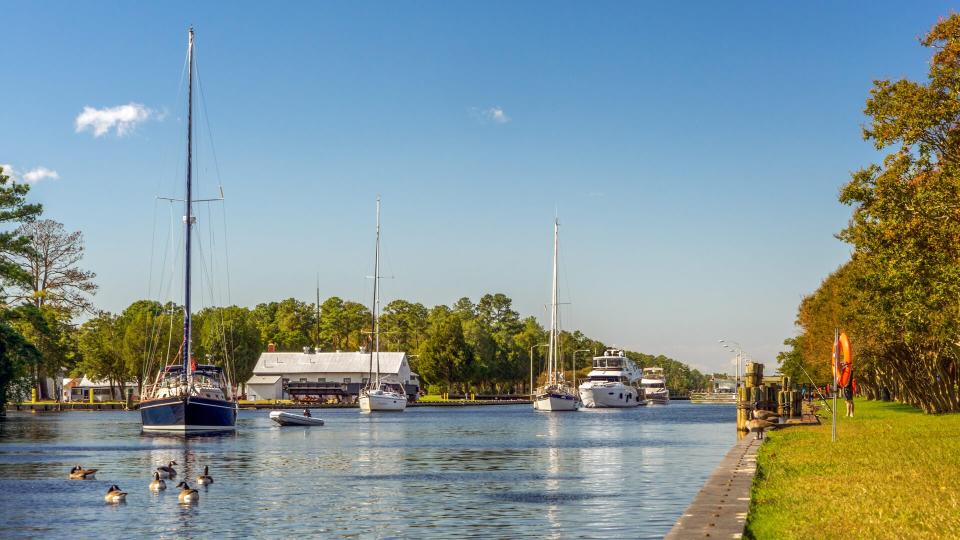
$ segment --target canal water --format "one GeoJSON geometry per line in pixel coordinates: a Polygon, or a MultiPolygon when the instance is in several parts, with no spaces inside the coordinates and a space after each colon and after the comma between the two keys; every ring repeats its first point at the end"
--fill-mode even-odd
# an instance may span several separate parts
{"type": "Polygon", "coordinates": [[[154,538],[203,537],[512,538],[662,538],[696,494],[711,471],[735,441],[735,409],[728,405],[696,405],[675,400],[668,405],[622,410],[586,410],[574,413],[537,413],[529,405],[452,408],[410,408],[406,412],[368,415],[352,409],[313,410],[327,422],[324,427],[276,427],[268,418],[268,411],[241,411],[236,435],[187,437],[141,435],[137,412],[10,413],[0,424],[0,538],[57,536],[154,538]],[[147,490],[154,468],[175,459],[179,477],[193,483],[206,464],[216,483],[200,489],[199,504],[179,506],[174,482],[159,496],[147,490]],[[99,470],[94,481],[69,481],[67,471],[76,464],[99,470]],[[129,492],[125,505],[106,505],[102,497],[112,483],[129,492]]]}

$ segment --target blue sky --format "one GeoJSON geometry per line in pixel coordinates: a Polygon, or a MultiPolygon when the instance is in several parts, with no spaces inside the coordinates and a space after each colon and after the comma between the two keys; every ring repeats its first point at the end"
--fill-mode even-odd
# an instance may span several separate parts
{"type": "Polygon", "coordinates": [[[549,292],[552,219],[560,215],[564,325],[630,349],[666,354],[705,369],[723,369],[730,359],[716,340],[737,339],[756,360],[771,363],[784,338],[792,335],[797,302],[848,257],[849,249],[833,237],[850,215],[835,199],[849,172],[880,158],[861,137],[864,101],[874,78],[924,78],[928,54],[916,41],[952,4],[944,2],[667,3],[599,2],[153,3],[5,2],[0,98],[0,160],[22,175],[44,166],[59,176],[37,180],[30,195],[44,204],[46,215],[86,234],[86,267],[98,273],[97,305],[114,311],[147,294],[155,212],[169,212],[154,196],[176,194],[182,173],[184,95],[178,91],[189,24],[197,30],[197,58],[217,163],[209,148],[205,118],[200,124],[199,177],[201,195],[215,196],[216,169],[225,188],[232,302],[246,305],[293,296],[310,301],[319,274],[321,294],[368,302],[375,195],[382,195],[386,273],[385,300],[400,297],[432,305],[499,291],[512,297],[519,312],[543,316],[549,292]],[[147,119],[96,136],[92,126],[78,133],[76,120],[86,106],[101,110],[134,103],[147,119]]]}

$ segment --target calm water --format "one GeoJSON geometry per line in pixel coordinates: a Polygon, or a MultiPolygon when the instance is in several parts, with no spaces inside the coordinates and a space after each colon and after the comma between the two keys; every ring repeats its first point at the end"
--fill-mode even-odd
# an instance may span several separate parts
{"type": "Polygon", "coordinates": [[[697,405],[676,401],[667,406],[568,413],[536,413],[528,406],[453,408],[412,408],[403,413],[364,415],[355,410],[314,410],[328,424],[322,428],[275,427],[263,411],[241,411],[237,435],[190,438],[142,435],[136,412],[10,413],[0,424],[0,538],[78,535],[84,537],[304,537],[493,538],[662,537],[696,494],[706,477],[735,441],[733,406],[697,405]],[[202,490],[199,504],[182,508],[169,480],[167,492],[156,496],[146,489],[154,467],[176,459],[181,476],[193,484],[198,471],[208,464],[216,483],[202,490]],[[113,482],[130,493],[126,505],[106,505],[101,497],[113,482]],[[68,469],[76,464],[100,470],[95,481],[68,481],[68,469]]]}

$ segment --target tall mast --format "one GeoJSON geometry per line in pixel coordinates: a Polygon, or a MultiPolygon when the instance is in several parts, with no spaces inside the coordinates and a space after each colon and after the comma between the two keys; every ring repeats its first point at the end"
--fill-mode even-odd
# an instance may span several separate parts
{"type": "Polygon", "coordinates": [[[192,107],[194,30],[191,26],[188,35],[188,114],[187,137],[187,161],[185,207],[185,266],[184,299],[184,341],[182,365],[187,378],[193,378],[189,370],[192,349],[191,344],[192,327],[191,322],[191,230],[193,222],[192,211],[192,107]]]}
{"type": "Polygon", "coordinates": [[[377,201],[377,218],[376,241],[376,247],[374,277],[374,307],[373,311],[375,351],[376,357],[376,387],[379,387],[380,381],[380,369],[379,354],[380,350],[379,339],[379,319],[378,315],[380,300],[379,284],[380,274],[379,268],[380,248],[380,198],[378,194],[377,201]]]}
{"type": "Polygon", "coordinates": [[[559,220],[555,218],[554,231],[554,243],[553,258],[552,281],[551,318],[551,322],[549,346],[549,382],[556,382],[556,378],[557,362],[556,358],[557,350],[557,327],[558,305],[558,234],[559,220]]]}

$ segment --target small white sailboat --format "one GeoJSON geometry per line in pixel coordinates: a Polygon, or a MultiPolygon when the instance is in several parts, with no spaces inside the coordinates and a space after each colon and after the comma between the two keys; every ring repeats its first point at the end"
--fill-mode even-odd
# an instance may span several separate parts
{"type": "Polygon", "coordinates": [[[587,375],[587,379],[579,387],[579,394],[585,408],[625,408],[646,405],[643,389],[638,386],[642,375],[640,371],[630,359],[626,357],[624,351],[616,349],[607,349],[604,354],[593,358],[593,370],[587,375]]]}
{"type": "Polygon", "coordinates": [[[378,313],[380,301],[379,281],[380,276],[380,199],[378,195],[376,210],[376,241],[374,275],[374,293],[373,297],[371,330],[375,346],[371,349],[369,374],[366,387],[361,390],[358,399],[361,412],[388,411],[404,411],[407,404],[407,396],[401,383],[382,376],[380,372],[379,354],[380,350],[379,339],[379,322],[378,313]]]}
{"type": "Polygon", "coordinates": [[[269,415],[270,419],[281,426],[323,426],[325,422],[321,419],[306,415],[292,413],[284,411],[271,411],[269,415]]]}
{"type": "Polygon", "coordinates": [[[559,222],[555,219],[554,228],[554,243],[552,276],[553,282],[551,308],[551,322],[547,371],[548,377],[546,384],[536,389],[533,404],[535,410],[542,411],[576,411],[578,407],[577,393],[572,385],[566,382],[561,368],[558,361],[559,352],[558,307],[558,234],[559,222]]]}
{"type": "Polygon", "coordinates": [[[648,367],[643,369],[643,377],[641,381],[645,399],[652,404],[666,404],[670,401],[668,388],[666,386],[666,382],[663,368],[657,367],[648,367]]]}

